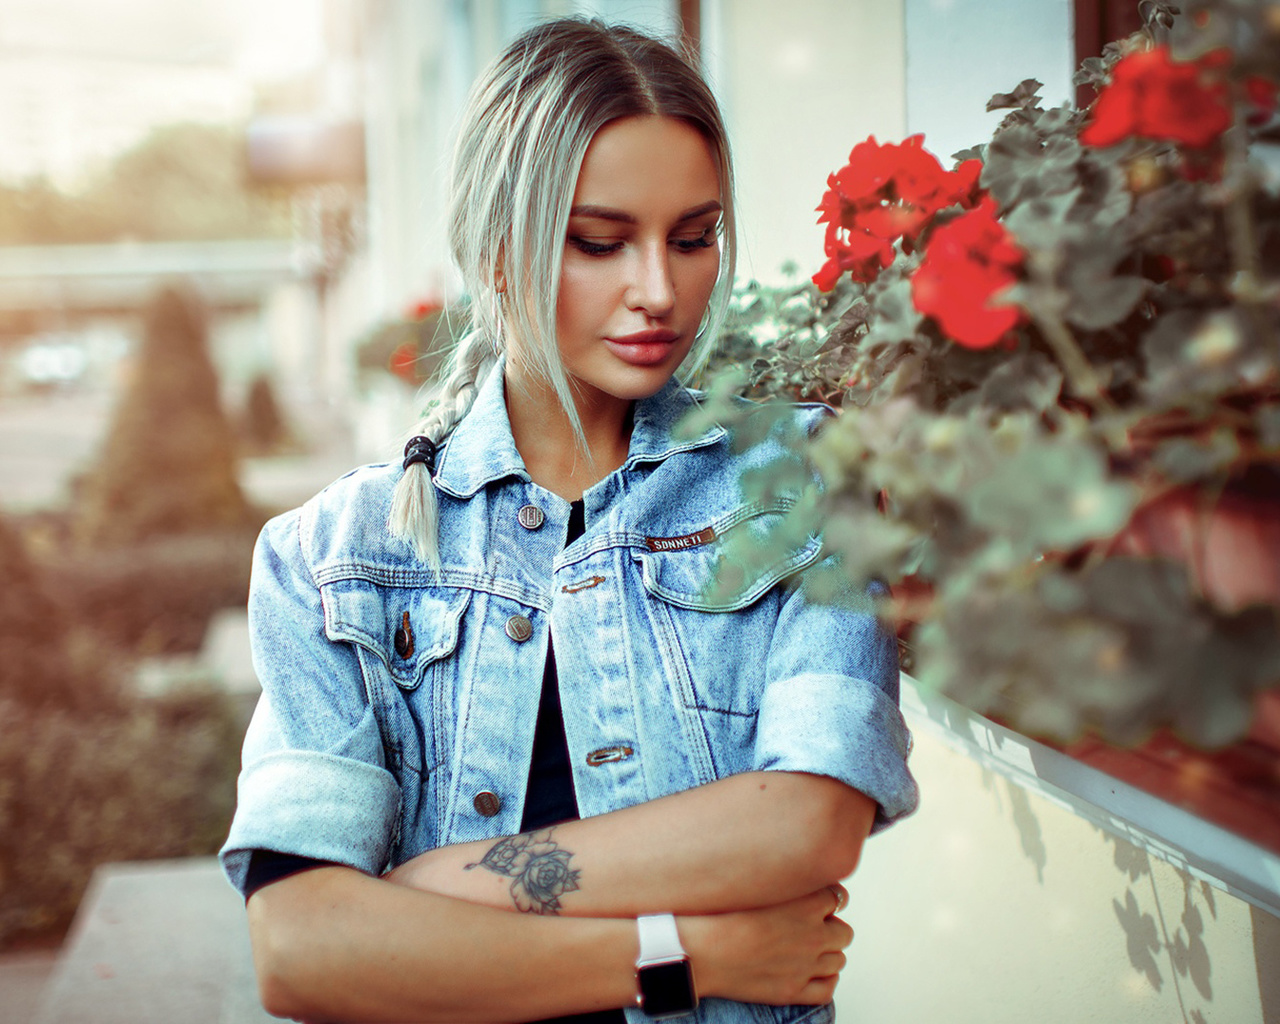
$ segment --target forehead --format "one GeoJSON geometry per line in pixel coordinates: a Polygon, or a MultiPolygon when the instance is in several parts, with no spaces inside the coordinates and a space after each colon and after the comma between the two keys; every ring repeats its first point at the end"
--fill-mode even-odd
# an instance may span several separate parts
{"type": "Polygon", "coordinates": [[[637,215],[682,211],[709,201],[722,201],[719,175],[711,147],[697,130],[680,120],[658,115],[619,119],[601,127],[588,146],[577,181],[573,199],[574,206],[604,206],[637,215]]]}

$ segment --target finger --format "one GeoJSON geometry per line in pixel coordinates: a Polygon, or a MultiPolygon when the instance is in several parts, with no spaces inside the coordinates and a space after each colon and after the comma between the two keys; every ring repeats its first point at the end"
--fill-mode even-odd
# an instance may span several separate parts
{"type": "Polygon", "coordinates": [[[841,951],[831,951],[821,955],[816,962],[815,976],[822,977],[829,977],[838,975],[847,964],[847,956],[841,951]]]}
{"type": "Polygon", "coordinates": [[[838,979],[838,975],[833,975],[812,978],[802,989],[796,1001],[800,1004],[807,1005],[819,1005],[831,1002],[833,997],[838,979]]]}
{"type": "Polygon", "coordinates": [[[854,929],[841,919],[834,917],[828,917],[825,922],[833,949],[843,949],[848,947],[854,939],[854,929]]]}

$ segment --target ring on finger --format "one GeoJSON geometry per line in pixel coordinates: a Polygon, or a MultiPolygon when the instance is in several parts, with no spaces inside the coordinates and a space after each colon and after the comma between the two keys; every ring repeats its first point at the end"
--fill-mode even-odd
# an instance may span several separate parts
{"type": "Polygon", "coordinates": [[[838,913],[846,907],[848,903],[848,893],[843,885],[835,884],[827,887],[837,901],[831,913],[834,914],[838,913]]]}

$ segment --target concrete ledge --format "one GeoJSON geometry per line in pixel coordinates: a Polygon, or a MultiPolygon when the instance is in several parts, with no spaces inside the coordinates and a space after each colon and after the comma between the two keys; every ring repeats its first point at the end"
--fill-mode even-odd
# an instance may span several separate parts
{"type": "Polygon", "coordinates": [[[224,878],[214,858],[197,859],[113,864],[97,869],[45,993],[35,1024],[260,1024],[278,1019],[263,1012],[257,998],[243,902],[224,878]]]}

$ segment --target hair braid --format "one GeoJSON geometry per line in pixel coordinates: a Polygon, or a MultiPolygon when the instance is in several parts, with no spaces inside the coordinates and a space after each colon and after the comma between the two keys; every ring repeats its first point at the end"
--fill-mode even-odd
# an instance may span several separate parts
{"type": "MultiPolygon", "coordinates": [[[[496,347],[484,331],[472,328],[459,342],[450,360],[448,373],[434,390],[426,412],[416,425],[412,434],[426,436],[440,445],[471,408],[479,388],[497,361],[496,347]]],[[[407,468],[395,488],[388,523],[392,535],[413,545],[418,556],[435,570],[440,568],[438,541],[438,506],[431,472],[422,463],[414,463],[407,468]]]]}

